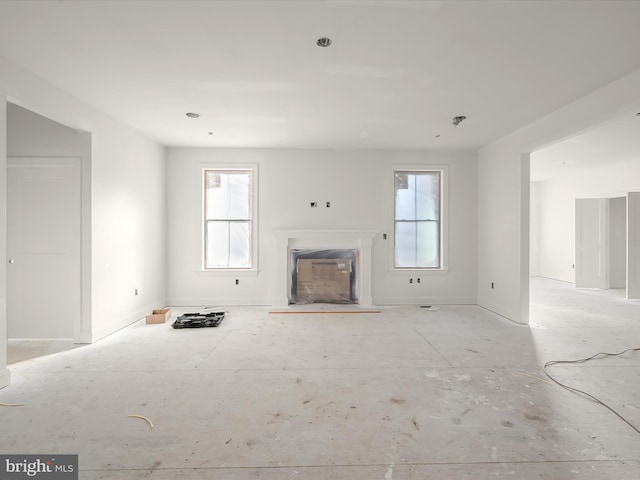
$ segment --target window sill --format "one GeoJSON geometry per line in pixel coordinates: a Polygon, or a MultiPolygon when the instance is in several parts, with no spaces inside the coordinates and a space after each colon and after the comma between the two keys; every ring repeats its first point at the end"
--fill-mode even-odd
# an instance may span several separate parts
{"type": "Polygon", "coordinates": [[[239,277],[256,276],[260,273],[258,269],[201,269],[196,272],[203,276],[226,277],[239,277]]]}
{"type": "Polygon", "coordinates": [[[431,269],[409,268],[407,269],[389,269],[388,273],[395,276],[434,276],[445,275],[449,273],[448,269],[431,269]]]}

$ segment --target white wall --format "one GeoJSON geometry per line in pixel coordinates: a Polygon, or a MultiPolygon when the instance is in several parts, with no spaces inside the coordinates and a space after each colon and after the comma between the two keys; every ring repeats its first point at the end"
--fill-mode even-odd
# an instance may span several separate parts
{"type": "Polygon", "coordinates": [[[538,249],[540,253],[540,268],[539,275],[548,278],[570,282],[575,282],[575,196],[571,191],[563,190],[558,190],[551,184],[545,181],[540,184],[539,208],[541,217],[538,249]]]}
{"type": "Polygon", "coordinates": [[[88,133],[70,128],[16,105],[9,103],[7,107],[7,156],[27,157],[32,156],[54,156],[63,157],[67,156],[82,157],[85,162],[90,164],[91,156],[91,137],[88,133]]]}
{"type": "Polygon", "coordinates": [[[480,151],[479,160],[478,221],[478,297],[480,305],[515,321],[526,323],[528,310],[529,240],[529,205],[528,201],[529,171],[529,156],[522,157],[518,148],[514,150],[495,148],[495,150],[484,149],[480,151]]]}
{"type": "Polygon", "coordinates": [[[164,148],[150,141],[128,128],[118,125],[111,125],[103,131],[93,131],[92,181],[92,284],[93,340],[99,339],[140,318],[153,309],[166,305],[165,289],[166,180],[164,148]],[[138,297],[133,293],[138,288],[138,297]]]}
{"type": "Polygon", "coordinates": [[[531,182],[530,187],[530,252],[529,256],[530,260],[529,267],[529,276],[540,276],[540,246],[541,224],[540,199],[540,182],[531,182]]]}
{"type": "MultiPolygon", "coordinates": [[[[628,191],[640,191],[640,151],[637,160],[585,170],[570,176],[563,176],[541,182],[540,195],[541,230],[540,241],[540,276],[570,282],[575,281],[575,270],[571,267],[575,262],[575,199],[580,198],[610,198],[623,196],[628,191]]],[[[620,285],[620,278],[616,278],[615,284],[620,285]]],[[[535,162],[535,153],[532,156],[535,162]]]]}
{"type": "Polygon", "coordinates": [[[373,297],[376,304],[457,303],[475,303],[476,253],[475,245],[476,225],[476,155],[469,152],[442,153],[398,151],[264,150],[199,149],[170,148],[168,152],[167,166],[168,186],[168,266],[167,291],[168,303],[175,305],[228,305],[239,304],[270,305],[275,295],[275,229],[343,229],[380,231],[373,244],[373,297]],[[259,169],[259,271],[258,275],[219,274],[201,271],[202,192],[201,171],[204,164],[257,164],[259,169]],[[393,184],[392,168],[393,164],[447,164],[449,169],[448,196],[449,241],[448,246],[449,270],[443,273],[401,274],[391,273],[389,265],[393,234],[392,214],[393,184]],[[409,277],[421,277],[421,283],[409,285],[409,277]],[[320,207],[312,209],[308,206],[311,201],[319,201],[320,207]],[[388,233],[388,240],[382,240],[382,233],[388,233]],[[234,278],[240,278],[240,285],[235,285],[234,278]],[[322,206],[331,201],[331,209],[322,206]]]}
{"type": "MultiPolygon", "coordinates": [[[[0,97],[69,127],[91,133],[91,179],[89,191],[82,192],[89,199],[90,217],[91,258],[88,267],[90,274],[90,325],[82,325],[89,333],[83,341],[94,341],[140,318],[151,309],[165,304],[165,240],[165,165],[164,148],[108,116],[4,58],[0,58],[0,97]],[[139,288],[140,295],[134,296],[134,288],[139,288]]],[[[0,156],[0,183],[4,182],[6,167],[6,111],[3,101],[3,106],[0,112],[0,156]]],[[[0,317],[0,333],[6,329],[6,286],[3,282],[0,286],[0,297],[3,301],[0,317]]],[[[7,228],[4,213],[6,190],[6,183],[1,183],[2,193],[0,229],[7,228]]],[[[2,234],[1,254],[6,261],[6,245],[2,234]]],[[[0,373],[3,368],[6,355],[1,355],[0,373]]]]}
{"type": "Polygon", "coordinates": [[[640,80],[640,69],[580,99],[486,147],[479,150],[478,223],[478,304],[519,323],[528,323],[529,243],[529,196],[528,153],[625,113],[634,112],[640,110],[640,89],[636,88],[640,80]],[[490,289],[492,281],[496,288],[490,289]]]}

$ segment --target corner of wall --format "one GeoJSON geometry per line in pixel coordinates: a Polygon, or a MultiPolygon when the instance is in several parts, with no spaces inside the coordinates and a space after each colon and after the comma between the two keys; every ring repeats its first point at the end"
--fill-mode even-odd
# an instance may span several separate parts
{"type": "Polygon", "coordinates": [[[8,368],[4,368],[4,370],[0,371],[0,388],[3,388],[9,385],[10,383],[11,376],[10,372],[8,368]]]}
{"type": "Polygon", "coordinates": [[[521,188],[520,193],[520,311],[518,323],[529,324],[529,290],[530,258],[530,153],[522,153],[520,156],[520,184],[521,188]]]}

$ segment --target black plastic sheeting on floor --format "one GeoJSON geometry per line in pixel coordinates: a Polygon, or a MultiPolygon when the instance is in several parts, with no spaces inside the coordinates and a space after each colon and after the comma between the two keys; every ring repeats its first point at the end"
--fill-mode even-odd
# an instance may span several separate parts
{"type": "Polygon", "coordinates": [[[216,327],[221,323],[225,316],[225,312],[212,312],[208,313],[188,313],[178,316],[172,326],[174,329],[193,328],[216,327]]]}

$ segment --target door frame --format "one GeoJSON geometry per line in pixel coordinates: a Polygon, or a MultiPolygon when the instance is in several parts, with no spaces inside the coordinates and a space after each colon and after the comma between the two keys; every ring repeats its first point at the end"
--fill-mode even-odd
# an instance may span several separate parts
{"type": "Polygon", "coordinates": [[[627,217],[627,240],[626,245],[627,249],[626,294],[626,299],[640,299],[640,192],[627,192],[627,209],[626,213],[627,217]]]}

